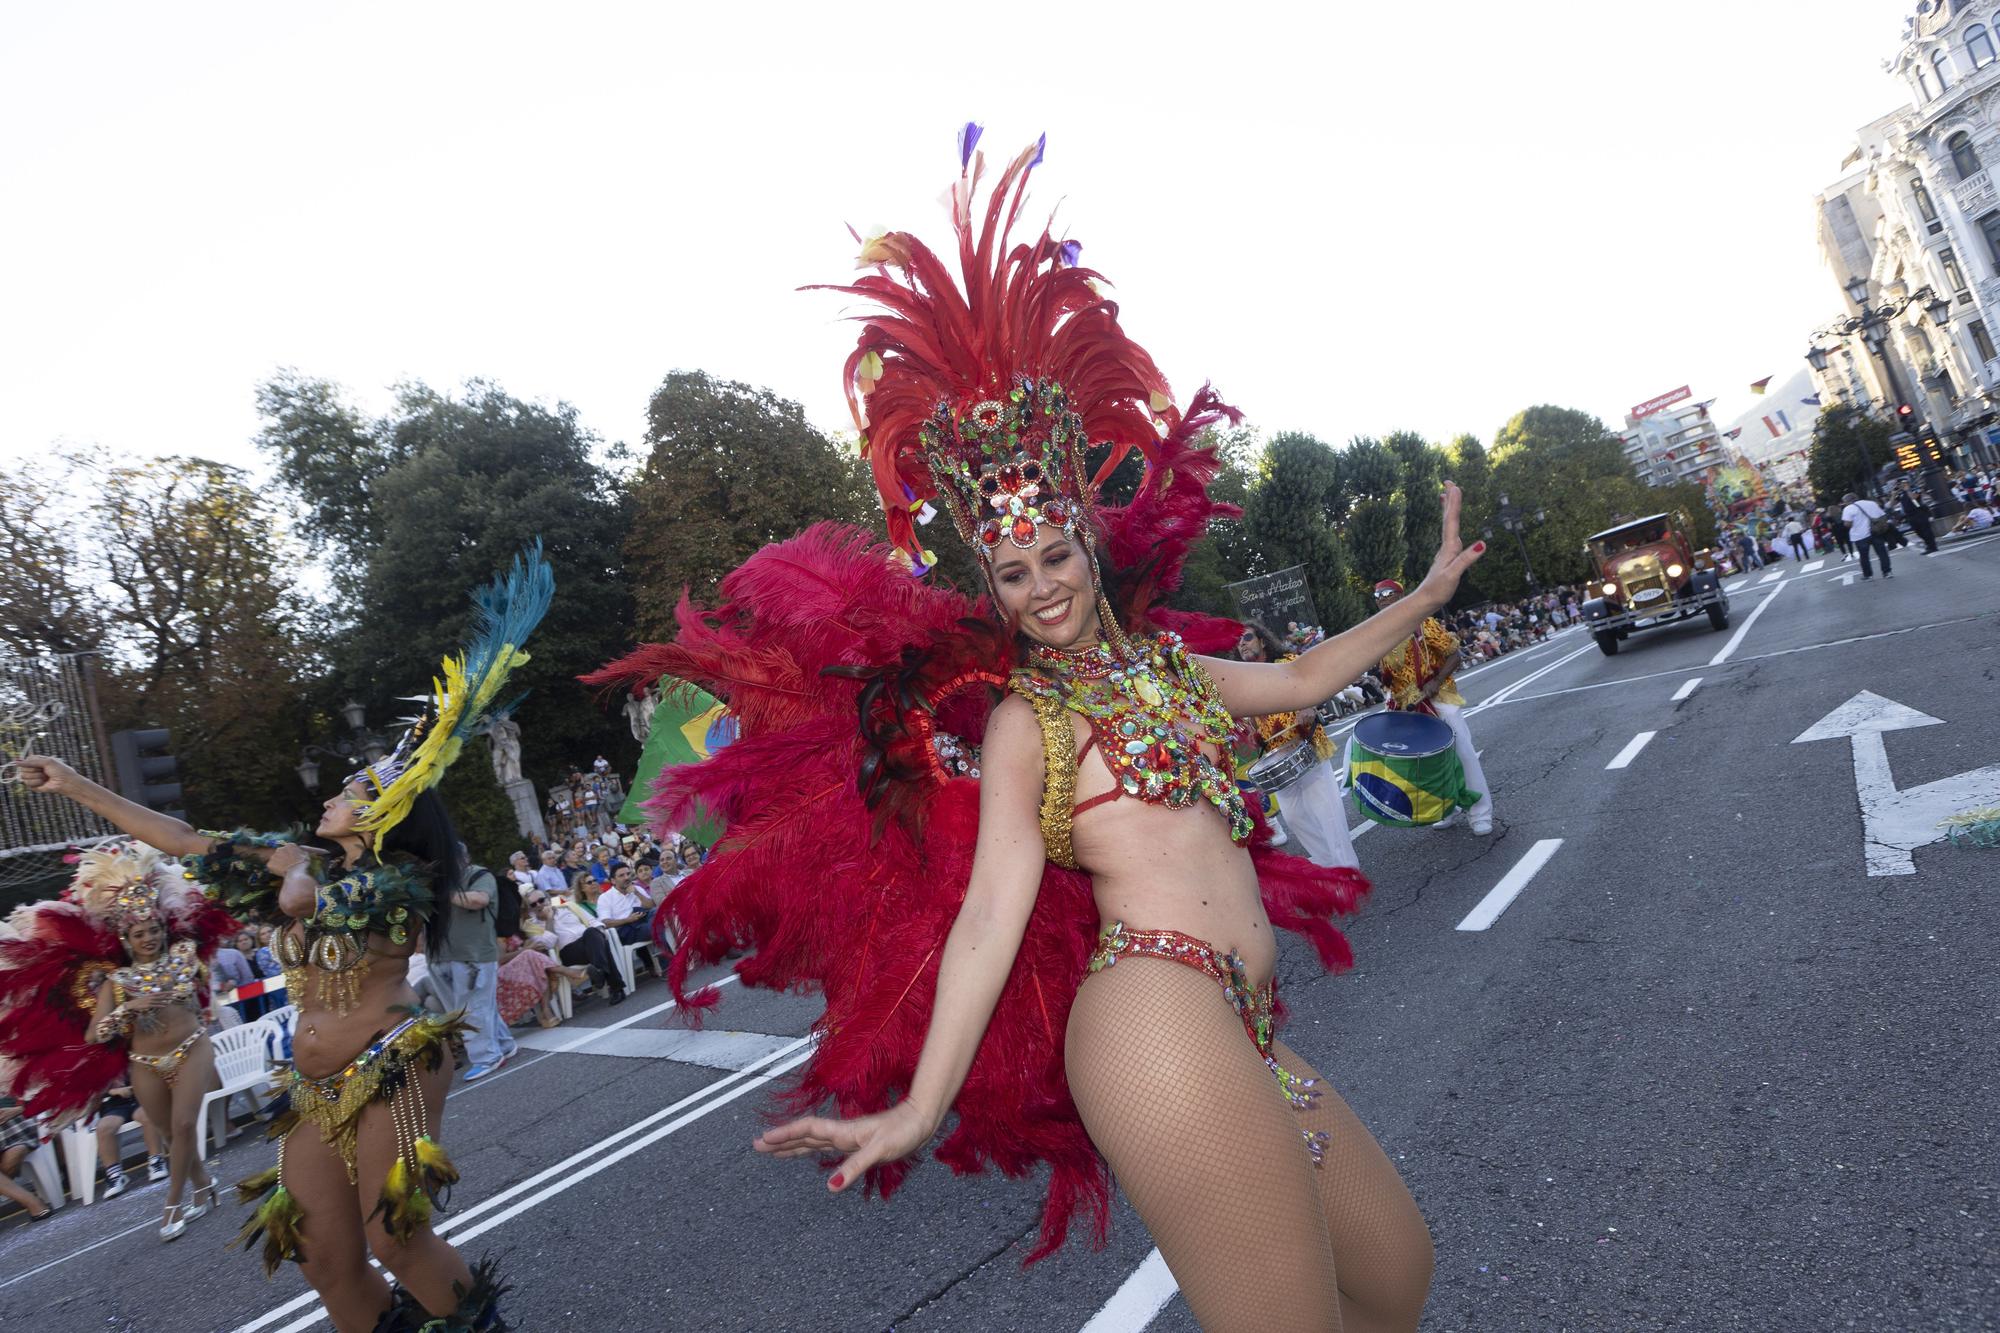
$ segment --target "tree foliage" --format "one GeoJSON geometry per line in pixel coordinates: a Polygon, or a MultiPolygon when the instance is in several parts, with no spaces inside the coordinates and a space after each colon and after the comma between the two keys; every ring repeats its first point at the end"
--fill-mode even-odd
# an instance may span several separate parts
{"type": "MultiPolygon", "coordinates": [[[[647,455],[632,488],[633,521],[624,549],[624,563],[637,603],[637,628],[641,638],[672,637],[672,610],[685,589],[699,600],[711,597],[720,578],[766,544],[786,538],[817,521],[833,520],[879,528],[879,505],[861,461],[808,422],[801,407],[763,389],[694,372],[675,372],[667,376],[648,404],[647,455]]],[[[961,545],[941,514],[932,544],[943,558],[947,544],[961,545]]]]}
{"type": "Polygon", "coordinates": [[[1367,610],[1353,579],[1345,544],[1334,526],[1335,511],[1342,499],[1341,466],[1333,450],[1315,437],[1288,431],[1271,437],[1260,466],[1258,481],[1248,500],[1244,524],[1246,538],[1255,545],[1268,572],[1303,565],[1323,628],[1332,634],[1358,623],[1367,610]]]}
{"type": "Polygon", "coordinates": [[[100,696],[105,728],[169,727],[190,814],[209,822],[277,826],[297,817],[301,803],[293,768],[304,740],[303,680],[312,668],[313,619],[291,576],[299,561],[282,536],[276,512],[239,470],[203,459],[177,457],[121,465],[89,451],[23,466],[0,481],[0,535],[18,561],[0,588],[0,633],[10,647],[23,653],[101,651],[100,696]],[[37,533],[61,535],[37,547],[37,533]]]}
{"type": "Polygon", "coordinates": [[[581,757],[602,752],[625,768],[636,762],[636,747],[621,722],[578,687],[574,679],[630,646],[631,602],[618,557],[628,521],[613,476],[593,455],[598,443],[566,403],[550,407],[517,399],[490,383],[474,381],[455,397],[418,384],[405,385],[391,414],[363,423],[335,394],[268,391],[261,400],[285,403],[286,418],[268,427],[259,441],[294,486],[320,486],[326,470],[296,454],[358,428],[368,459],[354,499],[300,490],[309,510],[320,514],[307,530],[325,548],[371,533],[371,544],[345,550],[357,563],[329,651],[334,670],[331,688],[354,692],[378,720],[402,715],[395,699],[427,687],[443,654],[456,648],[472,624],[469,594],[503,568],[530,539],[539,535],[555,575],[556,599],[529,646],[530,657],[508,688],[530,694],[514,716],[523,725],[523,772],[545,784],[581,757]]]}
{"type": "Polygon", "coordinates": [[[1403,527],[1405,547],[1402,565],[1403,578],[1414,583],[1426,574],[1442,537],[1442,488],[1448,461],[1445,451],[1430,445],[1413,432],[1396,432],[1383,441],[1397,455],[1403,465],[1403,527]]]}
{"type": "Polygon", "coordinates": [[[1814,425],[1813,440],[1809,450],[1807,474],[1810,486],[1821,503],[1836,502],[1845,492],[1868,493],[1879,468],[1891,460],[1894,452],[1889,444],[1890,426],[1886,421],[1849,405],[1831,404],[1823,408],[1814,425]]]}

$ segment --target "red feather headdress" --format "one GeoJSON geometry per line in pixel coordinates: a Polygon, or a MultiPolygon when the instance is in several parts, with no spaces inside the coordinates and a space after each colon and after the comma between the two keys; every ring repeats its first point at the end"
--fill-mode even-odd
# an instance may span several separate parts
{"type": "Polygon", "coordinates": [[[1076,266],[1079,245],[1055,239],[1045,227],[1033,244],[1009,242],[1044,142],[1026,147],[1001,174],[976,227],[973,204],[984,166],[976,125],[968,125],[961,140],[961,175],[950,193],[959,275],[913,234],[892,231],[866,240],[859,261],[877,273],[832,289],[867,298],[881,308],[857,317],[864,328],[845,366],[846,395],[886,512],[888,534],[919,574],[936,562],[915,530],[928,500],[939,500],[962,537],[988,560],[1003,541],[1031,547],[1044,523],[1071,535],[1092,532],[1098,485],[1135,447],[1157,464],[1161,443],[1182,424],[1164,377],[1146,351],[1123,333],[1115,303],[1101,296],[1094,271],[1076,266]],[[1086,475],[1086,450],[1109,449],[1094,475],[1086,475]]]}

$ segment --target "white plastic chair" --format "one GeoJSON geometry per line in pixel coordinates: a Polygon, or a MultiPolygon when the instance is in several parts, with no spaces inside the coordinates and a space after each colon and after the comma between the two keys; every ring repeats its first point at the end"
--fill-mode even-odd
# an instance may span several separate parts
{"type": "Polygon", "coordinates": [[[278,1030],[266,1017],[211,1035],[220,1087],[204,1096],[197,1115],[197,1156],[205,1159],[209,1108],[211,1104],[219,1102],[215,1137],[218,1147],[227,1137],[229,1099],[236,1094],[257,1088],[267,1083],[271,1070],[266,1041],[278,1030]]]}
{"type": "Polygon", "coordinates": [[[69,1179],[71,1196],[79,1202],[87,1204],[94,1200],[97,1159],[97,1145],[94,1123],[87,1128],[82,1120],[66,1126],[58,1136],[63,1164],[69,1179]]]}
{"type": "Polygon", "coordinates": [[[57,1147],[53,1140],[45,1138],[26,1156],[24,1168],[33,1176],[42,1199],[53,1209],[61,1208],[67,1201],[63,1188],[57,1147]]]}
{"type": "Polygon", "coordinates": [[[558,1017],[565,1021],[573,1017],[573,986],[568,977],[557,975],[555,979],[556,984],[553,994],[553,1006],[558,1017]]]}
{"type": "Polygon", "coordinates": [[[629,993],[636,988],[635,956],[643,953],[647,957],[649,969],[656,975],[663,975],[657,952],[650,939],[630,944],[621,941],[614,929],[599,925],[599,929],[605,932],[612,955],[618,966],[624,988],[629,993]]]}

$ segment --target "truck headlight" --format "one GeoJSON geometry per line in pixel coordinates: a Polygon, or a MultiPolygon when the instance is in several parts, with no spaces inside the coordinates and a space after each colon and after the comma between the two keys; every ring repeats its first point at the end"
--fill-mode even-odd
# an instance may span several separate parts
{"type": "Polygon", "coordinates": [[[1668,565],[1666,572],[1668,577],[1676,579],[1680,578],[1684,572],[1683,567],[1677,563],[1668,565]]]}
{"type": "Polygon", "coordinates": [[[1602,592],[1608,596],[1615,595],[1618,590],[1618,585],[1614,582],[1608,581],[1602,585],[1602,592]]]}

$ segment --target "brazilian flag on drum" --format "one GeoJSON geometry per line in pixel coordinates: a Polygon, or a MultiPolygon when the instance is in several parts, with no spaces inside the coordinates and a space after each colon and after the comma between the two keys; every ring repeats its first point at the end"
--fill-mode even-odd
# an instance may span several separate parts
{"type": "Polygon", "coordinates": [[[1471,807],[1482,795],[1468,789],[1450,725],[1438,718],[1422,713],[1391,711],[1364,718],[1356,727],[1349,744],[1348,785],[1355,794],[1358,812],[1375,822],[1401,827],[1419,827],[1439,823],[1460,806],[1471,807]]]}
{"type": "MultiPolygon", "coordinates": [[[[738,723],[725,706],[704,691],[673,678],[662,678],[657,685],[662,698],[652,717],[651,727],[626,802],[616,818],[621,824],[647,825],[653,816],[641,804],[653,795],[655,784],[665,769],[703,761],[737,737],[738,723]]],[[[678,830],[705,847],[712,847],[724,830],[713,818],[702,812],[678,830]]]]}

